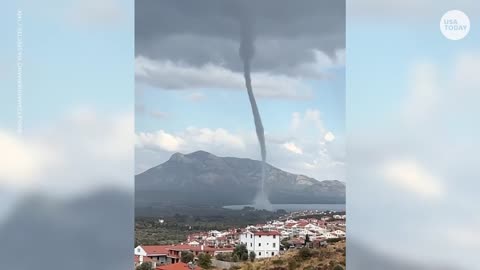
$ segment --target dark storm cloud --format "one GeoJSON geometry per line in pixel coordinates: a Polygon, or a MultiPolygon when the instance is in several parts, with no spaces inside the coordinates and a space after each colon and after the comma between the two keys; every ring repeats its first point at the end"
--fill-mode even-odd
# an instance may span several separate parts
{"type": "Polygon", "coordinates": [[[320,50],[333,57],[335,50],[345,48],[345,1],[329,1],[307,0],[301,1],[279,0],[242,1],[238,0],[206,0],[202,1],[178,0],[142,0],[136,2],[135,10],[136,54],[159,60],[180,61],[196,66],[212,63],[223,65],[236,71],[242,71],[242,64],[238,56],[240,33],[240,22],[247,13],[252,23],[255,41],[255,54],[252,65],[253,70],[265,70],[282,73],[291,73],[298,65],[314,62],[313,49],[320,50]]]}

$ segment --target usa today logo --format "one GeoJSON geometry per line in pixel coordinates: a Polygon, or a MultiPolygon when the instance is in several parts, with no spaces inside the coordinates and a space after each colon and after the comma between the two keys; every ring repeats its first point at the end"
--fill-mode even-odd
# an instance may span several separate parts
{"type": "Polygon", "coordinates": [[[447,39],[454,40],[460,40],[464,38],[468,34],[470,30],[470,21],[468,16],[464,12],[457,10],[450,10],[443,15],[440,21],[440,29],[442,33],[447,39]]]}

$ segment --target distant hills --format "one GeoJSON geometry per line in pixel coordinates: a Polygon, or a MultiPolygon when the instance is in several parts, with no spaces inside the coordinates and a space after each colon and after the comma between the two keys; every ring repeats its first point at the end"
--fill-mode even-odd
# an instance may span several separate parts
{"type": "MultiPolygon", "coordinates": [[[[186,155],[179,153],[174,153],[168,161],[135,176],[136,202],[136,207],[153,207],[159,205],[183,205],[206,206],[218,206],[240,204],[250,204],[254,200],[261,178],[261,161],[243,158],[225,157],[219,157],[204,151],[198,151],[186,155]]],[[[345,183],[335,180],[320,181],[306,176],[289,173],[267,164],[266,180],[265,187],[268,192],[270,201],[275,204],[305,204],[328,203],[345,203],[345,183]]]]}

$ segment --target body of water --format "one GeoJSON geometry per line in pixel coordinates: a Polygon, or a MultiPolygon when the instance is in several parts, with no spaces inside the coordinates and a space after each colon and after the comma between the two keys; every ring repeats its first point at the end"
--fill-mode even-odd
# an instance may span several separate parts
{"type": "MultiPolygon", "coordinates": [[[[329,210],[334,211],[345,211],[345,204],[272,204],[272,207],[274,211],[282,209],[288,211],[314,210],[325,211],[329,210]]],[[[229,206],[224,206],[224,208],[235,210],[240,210],[244,208],[245,207],[256,207],[253,205],[227,205],[229,206]]]]}

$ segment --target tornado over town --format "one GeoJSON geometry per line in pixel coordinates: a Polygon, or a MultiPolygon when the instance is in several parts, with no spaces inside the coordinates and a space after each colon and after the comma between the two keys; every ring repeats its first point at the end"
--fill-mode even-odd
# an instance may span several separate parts
{"type": "Polygon", "coordinates": [[[251,69],[251,61],[255,53],[254,44],[253,26],[251,20],[248,20],[245,15],[241,21],[241,36],[239,52],[240,57],[243,63],[243,68],[246,87],[253,115],[257,137],[259,142],[262,161],[260,186],[254,202],[256,208],[261,209],[271,209],[271,205],[266,194],[265,189],[266,167],[266,156],[267,154],[265,141],[264,130],[261,118],[252,88],[250,69],[251,69]]]}

